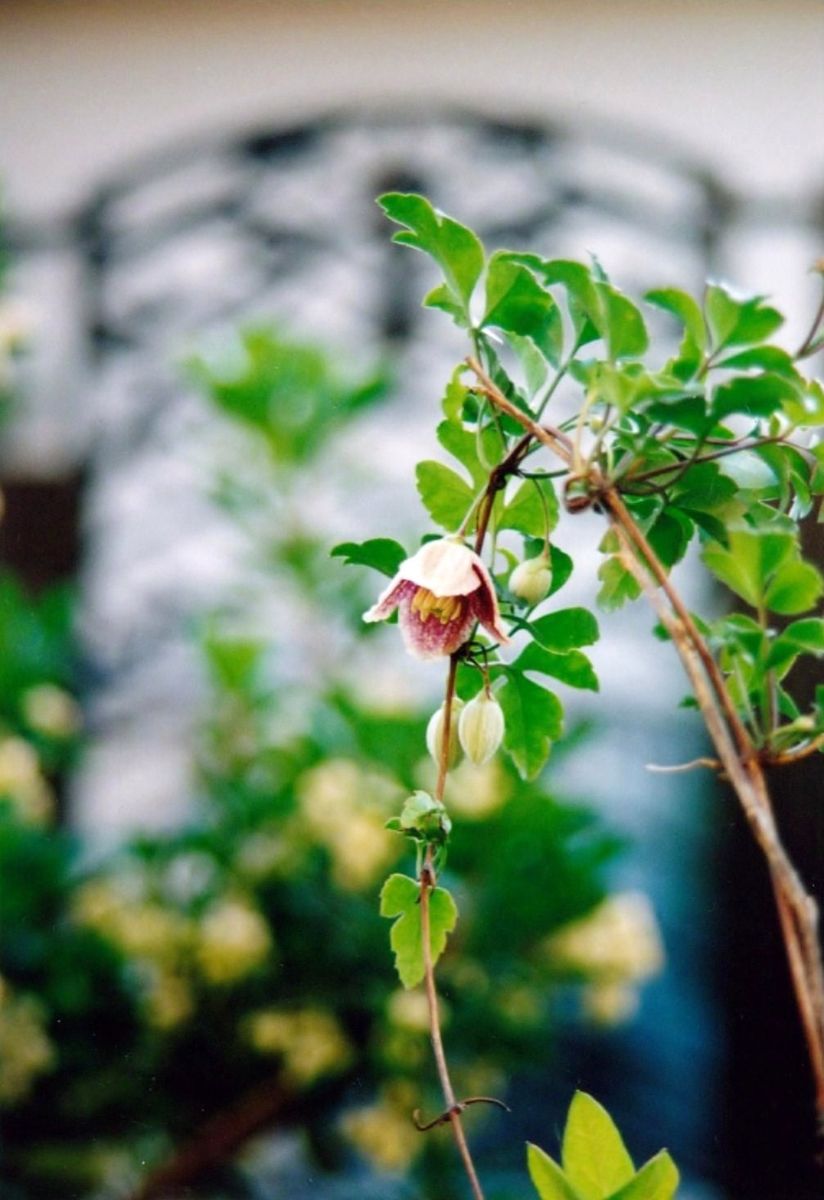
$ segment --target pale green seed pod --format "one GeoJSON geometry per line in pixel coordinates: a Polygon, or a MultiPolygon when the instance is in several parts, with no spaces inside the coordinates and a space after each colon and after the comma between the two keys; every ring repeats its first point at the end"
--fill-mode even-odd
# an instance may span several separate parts
{"type": "Polygon", "coordinates": [[[498,750],[503,738],[505,726],[503,711],[499,703],[490,693],[482,692],[466,704],[461,713],[458,724],[458,732],[460,743],[468,759],[474,764],[480,766],[488,762],[498,750]]]}
{"type": "MultiPolygon", "coordinates": [[[[427,748],[436,765],[440,765],[443,742],[443,732],[445,711],[443,703],[433,714],[428,723],[426,733],[426,742],[427,748]]],[[[456,766],[461,757],[461,748],[458,736],[458,727],[459,717],[464,706],[462,701],[456,697],[452,700],[452,708],[450,725],[449,748],[447,766],[451,769],[456,766]]]]}
{"type": "Polygon", "coordinates": [[[543,553],[536,557],[523,561],[512,572],[509,582],[510,591],[518,598],[530,606],[534,606],[544,599],[549,593],[552,581],[552,572],[548,556],[543,553]]]}

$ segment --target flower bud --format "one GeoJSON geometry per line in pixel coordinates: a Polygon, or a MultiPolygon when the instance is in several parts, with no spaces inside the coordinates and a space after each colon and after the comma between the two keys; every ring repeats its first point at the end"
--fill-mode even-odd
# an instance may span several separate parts
{"type": "MultiPolygon", "coordinates": [[[[443,742],[443,733],[445,713],[445,707],[443,703],[433,714],[428,723],[426,733],[426,742],[427,748],[436,765],[440,765],[443,742]]],[[[447,766],[451,769],[456,766],[461,756],[461,749],[458,737],[458,722],[460,713],[464,706],[462,700],[453,697],[450,725],[449,746],[447,766]]]]}
{"type": "Polygon", "coordinates": [[[470,761],[479,766],[488,762],[499,748],[504,734],[504,716],[500,704],[492,695],[486,692],[482,692],[467,704],[461,713],[458,724],[458,733],[461,746],[470,761]]]}
{"type": "Polygon", "coordinates": [[[509,579],[509,587],[513,595],[530,606],[534,606],[544,599],[549,593],[552,581],[552,572],[548,556],[545,552],[534,558],[525,560],[514,569],[509,579]]]}

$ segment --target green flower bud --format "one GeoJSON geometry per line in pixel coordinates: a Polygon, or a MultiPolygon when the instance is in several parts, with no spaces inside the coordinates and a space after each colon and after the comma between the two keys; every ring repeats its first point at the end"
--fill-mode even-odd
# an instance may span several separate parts
{"type": "Polygon", "coordinates": [[[518,598],[530,606],[534,606],[544,599],[549,593],[552,581],[552,571],[547,553],[543,553],[534,558],[525,560],[514,569],[510,577],[509,584],[510,591],[518,598]]]}
{"type": "MultiPolygon", "coordinates": [[[[445,712],[445,707],[443,703],[433,714],[428,723],[426,733],[426,742],[427,748],[436,765],[440,765],[443,740],[443,732],[445,712]]],[[[456,766],[461,756],[461,750],[458,738],[458,722],[460,713],[464,706],[462,701],[456,697],[452,700],[448,760],[447,766],[451,769],[456,766]]]]}
{"type": "Polygon", "coordinates": [[[501,743],[505,728],[503,711],[497,700],[490,693],[483,692],[467,703],[460,715],[458,726],[458,734],[461,745],[468,759],[478,767],[488,762],[497,751],[501,743]]]}

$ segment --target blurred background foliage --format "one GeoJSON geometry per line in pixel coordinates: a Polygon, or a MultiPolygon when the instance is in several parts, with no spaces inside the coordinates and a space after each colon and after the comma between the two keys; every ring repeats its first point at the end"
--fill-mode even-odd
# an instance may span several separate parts
{"type": "MultiPolygon", "coordinates": [[[[260,594],[241,593],[198,628],[205,683],[189,819],[173,833],[140,835],[100,860],[59,819],[61,787],[85,739],[78,697],[82,653],[72,636],[71,595],[64,589],[32,597],[7,573],[0,578],[0,1098],[3,1124],[0,1195],[5,1200],[64,1200],[68,1196],[159,1196],[184,1185],[203,1195],[252,1196],[247,1142],[264,1129],[296,1131],[312,1195],[339,1170],[359,1179],[358,1193],[451,1195],[453,1158],[445,1141],[416,1133],[410,1112],[438,1113],[440,1103],[430,1062],[425,998],[399,989],[376,896],[386,874],[407,857],[404,840],[384,828],[409,789],[431,783],[422,700],[375,695],[353,683],[352,662],[369,630],[360,623],[365,583],[332,559],[302,502],[322,448],[363,411],[379,404],[391,387],[383,370],[347,375],[321,351],[257,325],[188,364],[189,375],[226,422],[226,443],[235,449],[203,482],[247,534],[260,594]],[[289,652],[297,623],[326,625],[321,669],[295,679],[289,652]],[[260,595],[272,592],[279,603],[261,620],[260,595]]],[[[445,870],[462,917],[439,971],[455,1083],[461,1094],[505,1094],[513,1079],[538,1078],[550,1068],[559,1024],[584,1017],[607,1025],[632,1015],[638,985],[661,967],[656,923],[643,897],[608,895],[608,867],[620,846],[590,810],[520,781],[503,762],[457,768],[453,787],[454,851],[445,870]]],[[[501,1170],[520,1165],[523,1147],[494,1139],[486,1153],[501,1170]]]]}

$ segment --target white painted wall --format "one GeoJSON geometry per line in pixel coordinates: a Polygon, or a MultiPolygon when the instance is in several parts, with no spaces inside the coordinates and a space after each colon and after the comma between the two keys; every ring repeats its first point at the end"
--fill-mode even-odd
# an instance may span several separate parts
{"type": "MultiPolygon", "coordinates": [[[[680,148],[724,177],[737,190],[793,214],[824,192],[824,0],[262,0],[0,0],[0,196],[13,214],[32,220],[55,217],[81,203],[90,189],[136,157],[188,137],[290,122],[345,106],[402,109],[456,103],[497,114],[627,125],[680,148]]],[[[5,462],[60,472],[86,441],[82,346],[63,317],[77,306],[76,261],[54,257],[24,264],[14,282],[37,310],[37,355],[29,367],[27,410],[4,449],[5,462]]],[[[789,313],[788,345],[798,339],[818,296],[806,268],[824,249],[807,230],[749,231],[726,250],[726,264],[736,284],[773,294],[789,313]]]]}
{"type": "Polygon", "coordinates": [[[0,168],[12,207],[41,215],[77,201],[88,187],[132,156],[187,134],[263,120],[286,121],[345,103],[414,104],[451,100],[514,113],[624,120],[681,144],[745,189],[793,197],[823,180],[824,168],[824,3],[818,0],[405,0],[30,0],[5,0],[0,6],[0,168]]]}

